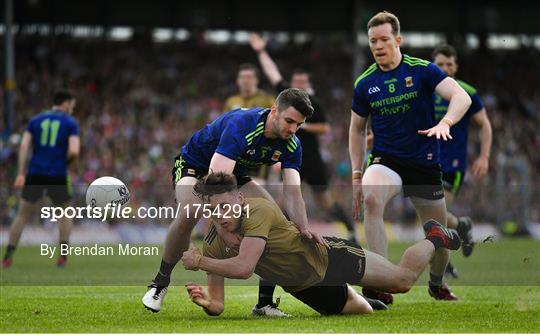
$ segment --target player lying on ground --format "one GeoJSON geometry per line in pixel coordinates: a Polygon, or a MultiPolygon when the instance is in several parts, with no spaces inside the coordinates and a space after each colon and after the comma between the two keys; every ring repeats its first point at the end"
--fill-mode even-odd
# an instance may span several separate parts
{"type": "MultiPolygon", "coordinates": [[[[251,33],[250,38],[250,45],[257,54],[258,59],[265,75],[274,88],[279,92],[291,87],[303,90],[309,94],[309,98],[314,109],[313,115],[296,134],[302,144],[302,165],[300,169],[300,175],[303,183],[307,183],[310,187],[317,207],[323,210],[329,220],[341,222],[346,226],[349,240],[356,242],[356,224],[352,216],[347,213],[341,204],[333,199],[329,187],[330,181],[328,169],[321,155],[319,144],[319,137],[330,132],[331,127],[326,117],[324,109],[316,96],[312,86],[310,74],[305,70],[297,69],[292,72],[289,84],[285,81],[277,65],[266,50],[266,42],[259,34],[251,33]]],[[[275,285],[263,282],[259,287],[259,300],[256,307],[262,308],[272,302],[275,285]]],[[[258,308],[253,308],[253,314],[258,314],[258,308]]]]}
{"type": "Polygon", "coordinates": [[[380,255],[364,250],[357,244],[335,237],[325,237],[329,248],[303,238],[294,224],[287,220],[275,203],[261,198],[247,198],[238,190],[235,176],[220,172],[210,174],[197,183],[194,188],[195,192],[210,205],[213,213],[210,229],[204,241],[203,254],[195,247],[183,253],[182,261],[186,269],[208,271],[208,291],[194,283],[187,283],[187,289],[192,301],[203,308],[210,315],[220,315],[224,309],[224,278],[248,279],[254,273],[281,286],[295,297],[323,315],[342,314],[364,314],[373,312],[371,305],[348,284],[359,285],[396,293],[404,293],[408,291],[432,259],[436,250],[443,248],[457,250],[461,244],[457,232],[445,228],[434,220],[427,221],[424,226],[427,237],[406,250],[399,264],[395,265],[380,255]],[[238,249],[228,246],[220,234],[224,231],[241,235],[242,240],[238,249]],[[242,217],[226,216],[223,208],[241,206],[246,209],[242,217]]]}
{"type": "MultiPolygon", "coordinates": [[[[191,232],[196,224],[203,215],[196,205],[201,201],[193,193],[193,187],[201,176],[205,176],[210,171],[221,171],[235,175],[243,192],[248,192],[250,196],[267,198],[273,200],[266,190],[250,178],[247,173],[249,169],[281,163],[284,189],[285,209],[305,237],[322,244],[327,244],[320,236],[308,230],[307,216],[300,186],[301,182],[299,172],[301,164],[302,150],[301,145],[295,134],[308,117],[312,116],[313,110],[307,93],[297,89],[287,89],[280,93],[271,109],[257,108],[246,110],[239,109],[226,113],[194,134],[177,158],[172,172],[177,204],[181,204],[182,210],[170,225],[165,242],[163,256],[159,270],[142,299],[144,306],[154,312],[159,312],[170,282],[171,273],[184,251],[188,250],[191,232]]],[[[272,304],[260,309],[261,314],[284,314],[272,304]]],[[[229,242],[239,245],[240,241],[235,235],[231,234],[224,239],[231,238],[229,242]]]]}

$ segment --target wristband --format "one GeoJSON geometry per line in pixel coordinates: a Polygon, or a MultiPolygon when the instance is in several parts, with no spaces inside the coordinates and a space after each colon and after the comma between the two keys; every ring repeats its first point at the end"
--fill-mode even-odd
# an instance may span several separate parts
{"type": "Polygon", "coordinates": [[[363,170],[353,170],[352,175],[352,180],[362,179],[363,174],[363,170]]]}
{"type": "Polygon", "coordinates": [[[453,120],[447,117],[443,117],[441,120],[441,122],[443,122],[450,126],[451,127],[452,127],[454,123],[453,120]]]}

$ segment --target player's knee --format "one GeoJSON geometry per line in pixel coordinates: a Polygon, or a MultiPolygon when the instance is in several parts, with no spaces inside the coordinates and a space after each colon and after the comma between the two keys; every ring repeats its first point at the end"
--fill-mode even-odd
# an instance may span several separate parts
{"type": "Polygon", "coordinates": [[[405,275],[400,277],[400,279],[395,288],[395,293],[408,293],[414,284],[415,280],[416,279],[409,275],[405,275]]]}
{"type": "Polygon", "coordinates": [[[409,292],[412,287],[412,285],[408,283],[401,283],[397,288],[396,293],[405,293],[409,292]]]}
{"type": "Polygon", "coordinates": [[[369,212],[380,212],[383,206],[383,201],[377,196],[373,193],[368,193],[364,195],[364,202],[365,210],[369,212]]]}

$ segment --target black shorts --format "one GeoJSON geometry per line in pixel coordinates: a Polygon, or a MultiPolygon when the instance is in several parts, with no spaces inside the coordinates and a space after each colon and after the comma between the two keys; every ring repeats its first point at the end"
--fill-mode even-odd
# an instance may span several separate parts
{"type": "Polygon", "coordinates": [[[48,196],[52,201],[54,205],[63,205],[72,198],[72,187],[69,176],[63,176],[59,177],[39,175],[27,175],[26,178],[21,197],[25,200],[33,203],[39,200],[44,196],[48,196]]]}
{"type": "Polygon", "coordinates": [[[382,153],[372,152],[369,156],[367,165],[370,166],[376,164],[380,164],[385,166],[397,173],[401,177],[403,184],[403,188],[405,197],[414,196],[420,198],[431,200],[436,200],[444,198],[444,192],[442,184],[442,174],[440,164],[425,165],[421,165],[409,160],[400,158],[382,153]]]}
{"type": "MultiPolygon", "coordinates": [[[[172,171],[172,181],[173,189],[175,189],[178,182],[181,179],[188,176],[200,179],[208,174],[208,169],[203,169],[193,166],[188,163],[179,155],[175,157],[174,165],[172,171]]],[[[248,175],[244,175],[240,176],[236,176],[238,185],[239,188],[252,180],[248,175]]]]}
{"type": "Polygon", "coordinates": [[[304,181],[311,186],[314,192],[323,192],[327,190],[329,183],[326,167],[324,163],[320,154],[317,148],[317,151],[311,152],[303,152],[302,163],[300,170],[300,174],[303,181],[304,181]]]}
{"type": "Polygon", "coordinates": [[[328,265],[324,279],[316,285],[303,290],[290,293],[295,297],[321,314],[326,315],[331,315],[340,314],[346,304],[348,297],[348,291],[347,284],[358,285],[363,277],[365,270],[365,257],[364,252],[360,245],[341,238],[331,237],[324,237],[330,246],[328,253],[328,265]]]}
{"type": "Polygon", "coordinates": [[[451,172],[449,173],[443,172],[442,176],[443,184],[444,189],[456,196],[458,195],[462,185],[465,174],[465,171],[454,171],[456,172],[451,172]]]}

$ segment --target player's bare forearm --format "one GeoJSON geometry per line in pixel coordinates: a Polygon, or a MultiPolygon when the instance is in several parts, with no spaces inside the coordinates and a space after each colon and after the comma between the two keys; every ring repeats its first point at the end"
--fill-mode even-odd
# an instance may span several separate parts
{"type": "Polygon", "coordinates": [[[283,182],[283,192],[285,203],[285,209],[290,218],[298,227],[301,232],[305,232],[308,226],[305,205],[302,195],[301,188],[301,178],[299,172],[295,169],[287,168],[282,170],[283,182]]]}
{"type": "Polygon", "coordinates": [[[223,312],[224,308],[224,277],[210,273],[207,275],[208,285],[208,295],[210,304],[202,309],[209,315],[214,316],[218,316],[223,312]]]}
{"type": "Polygon", "coordinates": [[[239,254],[235,257],[224,259],[215,259],[202,256],[196,247],[184,252],[182,259],[185,268],[193,270],[201,269],[214,274],[224,277],[238,279],[248,279],[253,273],[258,261],[264,250],[266,243],[264,237],[258,237],[244,236],[240,245],[239,254]]]}
{"type": "Polygon", "coordinates": [[[453,124],[456,124],[465,114],[471,104],[471,100],[468,94],[464,91],[459,93],[454,94],[450,100],[447,113],[443,118],[448,118],[453,121],[453,124]]]}
{"type": "Polygon", "coordinates": [[[24,174],[26,166],[26,163],[28,155],[28,148],[24,148],[21,144],[20,150],[19,148],[18,167],[18,174],[20,175],[24,174]]]}
{"type": "Polygon", "coordinates": [[[27,131],[25,131],[22,138],[21,143],[19,150],[18,161],[18,175],[23,175],[25,174],[27,158],[28,158],[28,153],[31,145],[32,137],[31,133],[27,131]]]}
{"type": "Polygon", "coordinates": [[[219,275],[227,278],[238,279],[248,279],[253,274],[254,268],[248,264],[245,263],[241,257],[234,257],[226,259],[215,259],[203,256],[200,261],[199,265],[199,269],[219,275]]]}
{"type": "Polygon", "coordinates": [[[352,171],[358,170],[362,170],[364,162],[365,157],[366,141],[366,137],[367,133],[366,130],[365,121],[356,119],[358,116],[352,114],[349,132],[349,153],[351,161],[351,167],[352,171]]]}
{"type": "Polygon", "coordinates": [[[489,158],[491,150],[492,142],[492,129],[491,124],[488,117],[487,118],[487,113],[485,109],[483,109],[474,115],[474,120],[478,123],[480,127],[481,149],[480,156],[482,157],[489,158]]]}
{"type": "Polygon", "coordinates": [[[266,76],[272,85],[275,86],[282,80],[282,76],[276,64],[270,56],[266,50],[266,41],[259,34],[253,33],[250,36],[250,44],[253,50],[257,53],[258,59],[263,70],[266,76]]]}
{"type": "Polygon", "coordinates": [[[264,73],[272,85],[275,86],[282,80],[282,76],[276,64],[265,49],[262,49],[258,54],[258,58],[264,73]]]}
{"type": "Polygon", "coordinates": [[[285,201],[285,208],[289,216],[293,223],[297,225],[300,231],[304,231],[308,229],[308,223],[305,205],[301,192],[300,186],[296,185],[284,185],[285,189],[284,195],[285,201]]]}
{"type": "Polygon", "coordinates": [[[472,101],[469,95],[459,85],[454,79],[447,77],[438,84],[435,89],[436,93],[449,102],[448,108],[447,112],[441,121],[446,123],[451,126],[459,122],[471,105],[472,101]]]}
{"type": "Polygon", "coordinates": [[[74,172],[78,173],[79,168],[78,159],[80,155],[80,138],[81,137],[72,135],[73,136],[70,136],[68,140],[68,144],[67,161],[71,168],[74,172]]]}

